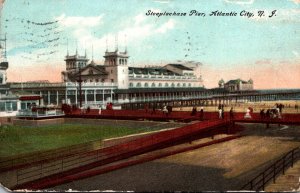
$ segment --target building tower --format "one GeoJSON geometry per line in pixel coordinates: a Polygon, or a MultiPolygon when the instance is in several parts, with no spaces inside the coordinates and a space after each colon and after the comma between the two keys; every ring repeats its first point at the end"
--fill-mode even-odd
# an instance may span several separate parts
{"type": "Polygon", "coordinates": [[[66,71],[69,72],[76,72],[83,68],[88,64],[86,63],[90,60],[88,59],[87,58],[86,52],[84,56],[82,56],[78,55],[78,52],[76,48],[76,54],[74,55],[69,55],[69,53],[68,52],[65,58],[66,64],[66,71]]]}
{"type": "Polygon", "coordinates": [[[126,48],[124,52],[119,51],[117,45],[114,52],[109,52],[107,49],[104,56],[105,59],[104,64],[108,73],[108,80],[109,78],[111,83],[117,84],[118,88],[121,89],[128,89],[129,84],[128,73],[128,59],[129,57],[126,48]]]}

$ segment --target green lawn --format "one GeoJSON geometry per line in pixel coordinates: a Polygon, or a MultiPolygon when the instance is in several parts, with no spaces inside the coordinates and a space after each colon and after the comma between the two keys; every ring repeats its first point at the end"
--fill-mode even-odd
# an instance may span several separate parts
{"type": "Polygon", "coordinates": [[[118,137],[136,133],[138,133],[155,130],[156,129],[142,128],[134,128],[134,129],[122,126],[107,126],[80,124],[63,124],[59,125],[55,125],[35,127],[15,126],[4,126],[0,127],[0,157],[5,157],[37,151],[53,149],[66,146],[83,143],[95,140],[101,140],[109,138],[118,137]]]}

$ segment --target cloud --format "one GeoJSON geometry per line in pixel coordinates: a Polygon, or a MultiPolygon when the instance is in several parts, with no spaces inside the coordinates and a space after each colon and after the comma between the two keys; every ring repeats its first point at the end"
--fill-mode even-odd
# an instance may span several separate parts
{"type": "Polygon", "coordinates": [[[223,0],[227,3],[238,4],[242,5],[247,4],[253,4],[254,2],[254,0],[223,0]]]}
{"type": "Polygon", "coordinates": [[[299,53],[297,51],[293,50],[292,53],[297,57],[299,57],[299,53]]]}
{"type": "Polygon", "coordinates": [[[259,60],[254,63],[257,65],[264,65],[271,64],[271,60],[269,59],[261,59],[263,60],[259,60]]]}
{"type": "Polygon", "coordinates": [[[131,20],[135,21],[139,21],[132,25],[128,26],[121,30],[114,33],[103,34],[101,37],[97,37],[92,33],[92,29],[80,28],[74,30],[72,34],[75,39],[77,40],[79,48],[89,48],[92,46],[87,44],[93,43],[95,53],[99,53],[103,52],[106,47],[106,43],[109,50],[114,49],[115,45],[115,39],[117,36],[119,46],[124,46],[127,44],[133,45],[134,43],[139,42],[147,37],[152,36],[158,34],[163,34],[170,30],[174,28],[175,24],[175,19],[170,19],[163,23],[157,24],[159,23],[146,23],[144,18],[143,18],[138,15],[131,20]]]}
{"type": "Polygon", "coordinates": [[[65,27],[79,27],[77,26],[85,27],[94,27],[99,25],[102,23],[103,15],[101,15],[93,17],[87,17],[71,16],[67,16],[64,14],[63,14],[55,19],[59,20],[59,23],[65,27]]]}
{"type": "Polygon", "coordinates": [[[295,3],[296,4],[300,4],[300,0],[289,0],[295,3]]]}
{"type": "Polygon", "coordinates": [[[4,0],[0,0],[0,10],[2,10],[4,2],[6,1],[4,0]]]}
{"type": "Polygon", "coordinates": [[[154,2],[163,4],[167,4],[171,2],[168,0],[155,0],[154,2]]]}
{"type": "Polygon", "coordinates": [[[156,32],[160,33],[164,33],[168,30],[174,28],[175,24],[175,21],[173,19],[169,19],[168,22],[165,23],[156,30],[156,32]]]}
{"type": "Polygon", "coordinates": [[[141,13],[141,14],[138,15],[134,17],[135,23],[135,25],[139,25],[140,24],[144,21],[145,21],[146,17],[145,15],[141,13]]]}

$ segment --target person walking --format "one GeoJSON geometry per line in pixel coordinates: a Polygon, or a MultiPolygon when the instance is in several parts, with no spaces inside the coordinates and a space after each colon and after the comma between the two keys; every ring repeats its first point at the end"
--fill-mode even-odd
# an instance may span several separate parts
{"type": "Polygon", "coordinates": [[[156,114],[156,109],[155,105],[153,105],[151,114],[156,114]]]}
{"type": "Polygon", "coordinates": [[[230,118],[230,120],[232,120],[234,119],[234,115],[233,108],[232,106],[229,112],[230,118]]]}
{"type": "Polygon", "coordinates": [[[163,113],[167,116],[168,115],[168,111],[166,106],[164,106],[163,109],[163,113]]]}
{"type": "Polygon", "coordinates": [[[222,109],[221,108],[217,111],[219,111],[219,119],[222,119],[222,109]]]}
{"type": "Polygon", "coordinates": [[[99,109],[98,113],[100,116],[102,112],[101,105],[99,105],[99,109]]]}
{"type": "Polygon", "coordinates": [[[265,113],[263,108],[260,112],[260,117],[262,121],[265,117],[265,113]]]}
{"type": "Polygon", "coordinates": [[[250,114],[251,110],[248,108],[246,109],[246,113],[244,117],[245,118],[250,118],[251,119],[252,118],[250,114]]]}
{"type": "Polygon", "coordinates": [[[200,109],[200,120],[203,121],[204,119],[204,110],[202,106],[200,109]]]}

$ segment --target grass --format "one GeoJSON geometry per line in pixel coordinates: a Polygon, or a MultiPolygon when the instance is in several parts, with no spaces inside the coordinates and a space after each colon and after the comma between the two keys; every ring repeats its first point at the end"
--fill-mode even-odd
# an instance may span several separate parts
{"type": "Polygon", "coordinates": [[[4,126],[0,127],[0,157],[6,157],[38,151],[48,150],[83,143],[96,140],[100,140],[117,137],[138,133],[155,130],[156,129],[144,128],[134,128],[134,129],[122,126],[107,126],[80,124],[62,124],[60,125],[52,125],[35,127],[15,126],[4,126]]]}

